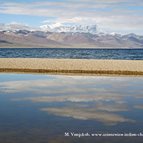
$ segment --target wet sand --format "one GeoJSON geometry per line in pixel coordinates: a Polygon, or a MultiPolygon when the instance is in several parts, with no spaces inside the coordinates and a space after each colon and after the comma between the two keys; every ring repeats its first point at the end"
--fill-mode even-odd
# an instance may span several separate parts
{"type": "Polygon", "coordinates": [[[143,75],[143,61],[141,60],[103,60],[75,59],[53,59],[35,58],[0,58],[0,72],[19,72],[38,73],[47,73],[66,74],[91,74],[118,75],[143,75]]]}

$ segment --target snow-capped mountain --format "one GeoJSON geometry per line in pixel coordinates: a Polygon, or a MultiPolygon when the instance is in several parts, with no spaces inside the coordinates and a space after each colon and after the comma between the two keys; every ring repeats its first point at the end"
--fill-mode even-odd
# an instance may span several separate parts
{"type": "Polygon", "coordinates": [[[39,27],[35,28],[33,28],[27,25],[16,23],[12,23],[8,24],[0,24],[0,31],[11,31],[13,32],[21,30],[36,31],[49,32],[62,33],[60,32],[73,33],[87,33],[96,34],[97,32],[97,26],[95,25],[89,25],[91,26],[87,25],[55,25],[57,26],[49,25],[43,25],[39,27]]]}
{"type": "Polygon", "coordinates": [[[0,31],[10,31],[14,32],[20,30],[25,30],[32,31],[37,30],[27,25],[16,23],[11,23],[9,24],[0,24],[0,31]]]}
{"type": "Polygon", "coordinates": [[[90,47],[98,48],[102,47],[113,48],[143,48],[143,36],[138,35],[134,34],[129,34],[123,35],[116,33],[112,33],[100,32],[97,27],[96,25],[86,26],[88,25],[62,25],[58,24],[52,25],[44,25],[39,27],[41,28],[32,28],[26,25],[19,24],[15,23],[10,23],[12,24],[0,24],[0,47],[20,47],[18,46],[25,47],[87,47],[85,48],[90,47]]]}
{"type": "Polygon", "coordinates": [[[95,25],[87,26],[89,25],[69,25],[55,26],[47,25],[44,25],[40,26],[41,30],[44,31],[55,32],[59,33],[63,32],[72,33],[87,33],[96,34],[97,32],[97,26],[95,25]]]}

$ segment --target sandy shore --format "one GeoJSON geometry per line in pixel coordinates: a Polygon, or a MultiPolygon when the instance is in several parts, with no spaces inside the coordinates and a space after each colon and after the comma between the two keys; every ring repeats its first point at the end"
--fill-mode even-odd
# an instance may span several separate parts
{"type": "Polygon", "coordinates": [[[2,58],[0,60],[0,72],[23,72],[42,73],[56,73],[61,74],[59,73],[70,74],[108,74],[127,75],[143,75],[143,61],[135,60],[134,61],[128,60],[96,60],[68,59],[46,59],[26,58],[2,58]]]}

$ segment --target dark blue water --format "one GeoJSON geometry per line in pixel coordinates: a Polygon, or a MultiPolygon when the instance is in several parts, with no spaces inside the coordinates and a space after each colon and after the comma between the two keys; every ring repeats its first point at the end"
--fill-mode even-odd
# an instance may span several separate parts
{"type": "Polygon", "coordinates": [[[143,49],[79,49],[81,48],[77,49],[59,48],[0,48],[0,58],[61,58],[80,59],[116,59],[133,60],[143,60],[143,49]]]}
{"type": "Polygon", "coordinates": [[[88,143],[142,143],[143,136],[132,137],[95,137],[91,135],[100,133],[105,134],[120,134],[131,133],[137,135],[141,133],[143,135],[143,77],[119,77],[79,76],[46,75],[6,74],[0,74],[0,143],[88,143]],[[89,133],[91,137],[72,137],[71,132],[80,133],[89,133]],[[70,134],[67,138],[65,132],[70,134]]]}

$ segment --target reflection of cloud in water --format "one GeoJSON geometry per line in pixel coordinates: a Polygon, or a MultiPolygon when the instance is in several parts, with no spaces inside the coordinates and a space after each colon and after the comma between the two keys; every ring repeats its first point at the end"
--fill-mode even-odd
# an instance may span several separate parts
{"type": "MultiPolygon", "coordinates": [[[[128,78],[122,77],[88,77],[72,76],[74,77],[66,76],[51,76],[49,79],[48,76],[45,76],[45,80],[34,80],[18,81],[0,82],[0,92],[10,93],[25,92],[31,92],[37,94],[48,94],[46,95],[53,94],[57,94],[68,95],[68,94],[72,95],[76,94],[81,95],[107,95],[124,96],[125,93],[127,95],[125,96],[130,96],[137,92],[141,95],[143,93],[142,89],[140,85],[138,87],[134,88],[137,79],[128,78]]],[[[142,81],[142,83],[143,83],[142,79],[140,82],[142,81]]]]}
{"type": "Polygon", "coordinates": [[[97,96],[93,95],[67,95],[63,96],[45,96],[35,97],[21,98],[17,98],[17,100],[30,100],[34,102],[87,102],[102,101],[114,101],[121,100],[121,97],[120,96],[108,95],[95,95],[97,96]]]}
{"type": "Polygon", "coordinates": [[[107,112],[101,112],[94,110],[96,109],[88,108],[73,108],[66,107],[62,108],[43,108],[40,110],[48,112],[55,115],[66,117],[71,117],[76,119],[87,120],[96,120],[109,125],[114,125],[118,123],[125,122],[134,122],[133,120],[126,118],[123,117],[117,114],[115,114],[107,112]]]}
{"type": "Polygon", "coordinates": [[[120,104],[118,103],[117,105],[117,101],[116,103],[111,103],[113,104],[109,103],[111,104],[99,103],[97,103],[96,108],[95,106],[96,110],[104,111],[113,112],[127,111],[128,111],[128,108],[126,104],[120,104]]]}
{"type": "MultiPolygon", "coordinates": [[[[55,103],[53,108],[44,108],[41,110],[49,112],[55,115],[72,117],[78,119],[82,119],[86,120],[88,119],[97,120],[106,124],[110,124],[111,125],[116,124],[122,122],[133,122],[133,120],[121,116],[119,112],[125,112],[129,110],[128,104],[127,97],[137,98],[142,97],[143,93],[142,88],[143,79],[134,78],[120,77],[80,77],[76,76],[72,77],[68,76],[51,76],[49,79],[46,75],[44,80],[31,80],[0,82],[0,92],[4,92],[9,94],[12,93],[20,93],[29,92],[31,95],[31,97],[20,98],[20,97],[13,99],[16,100],[29,100],[33,102],[41,102],[50,103],[58,102],[67,104],[62,104],[63,108],[57,108],[55,103]],[[35,96],[35,94],[39,94],[35,96]]],[[[143,108],[140,106],[135,106],[136,109],[143,108]]]]}
{"type": "Polygon", "coordinates": [[[142,109],[143,111],[143,104],[141,105],[135,105],[134,108],[138,109],[142,109]]]}
{"type": "Polygon", "coordinates": [[[48,80],[35,80],[21,81],[17,81],[1,82],[0,84],[0,88],[2,92],[14,93],[18,92],[27,91],[32,91],[36,90],[37,87],[40,90],[40,88],[42,88],[41,90],[46,89],[47,87],[62,86],[60,83],[53,81],[55,80],[50,80],[46,79],[48,80]]]}

